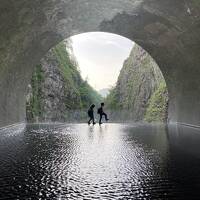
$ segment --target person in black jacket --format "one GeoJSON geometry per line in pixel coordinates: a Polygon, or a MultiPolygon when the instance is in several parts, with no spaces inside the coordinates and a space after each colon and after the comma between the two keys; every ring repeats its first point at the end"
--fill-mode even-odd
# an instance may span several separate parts
{"type": "Polygon", "coordinates": [[[98,109],[98,113],[100,116],[99,123],[101,126],[102,122],[102,117],[105,116],[105,120],[108,121],[109,120],[106,113],[104,112],[103,108],[105,104],[103,103],[101,103],[101,107],[98,109]]]}
{"type": "Polygon", "coordinates": [[[94,118],[94,111],[95,105],[93,105],[95,104],[91,105],[88,111],[88,115],[90,119],[89,119],[88,124],[89,126],[92,120],[93,125],[95,125],[96,124],[94,118]]]}

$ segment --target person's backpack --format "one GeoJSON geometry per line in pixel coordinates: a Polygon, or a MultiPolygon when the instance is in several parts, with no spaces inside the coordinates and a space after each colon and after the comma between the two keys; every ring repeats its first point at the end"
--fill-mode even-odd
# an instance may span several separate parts
{"type": "Polygon", "coordinates": [[[102,113],[101,112],[101,108],[98,108],[97,113],[98,114],[102,113]]]}

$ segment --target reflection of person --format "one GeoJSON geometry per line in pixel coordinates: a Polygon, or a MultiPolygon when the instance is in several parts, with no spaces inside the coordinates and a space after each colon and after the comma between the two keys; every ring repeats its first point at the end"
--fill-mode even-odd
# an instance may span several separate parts
{"type": "Polygon", "coordinates": [[[88,133],[87,131],[88,135],[88,139],[91,140],[95,139],[94,138],[94,133],[93,135],[95,127],[93,126],[89,126],[88,129],[88,133]]]}
{"type": "Polygon", "coordinates": [[[102,122],[102,117],[105,116],[105,120],[108,121],[109,120],[106,113],[104,112],[103,108],[105,104],[103,103],[101,103],[101,107],[98,109],[98,113],[100,116],[99,123],[101,126],[102,122]]]}
{"type": "Polygon", "coordinates": [[[94,111],[95,105],[93,105],[95,104],[91,105],[88,111],[88,115],[90,119],[89,119],[88,123],[90,126],[91,120],[94,126],[96,124],[94,118],[94,111]]]}

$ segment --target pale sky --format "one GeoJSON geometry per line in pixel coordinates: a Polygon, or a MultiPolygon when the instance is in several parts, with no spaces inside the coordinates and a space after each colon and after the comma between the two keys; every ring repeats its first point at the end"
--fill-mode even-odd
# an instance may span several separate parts
{"type": "Polygon", "coordinates": [[[73,43],[73,50],[78,62],[82,77],[84,78],[88,77],[88,83],[92,86],[97,90],[103,89],[105,88],[109,88],[115,84],[117,80],[120,71],[123,65],[124,60],[128,57],[132,48],[134,43],[126,38],[122,37],[118,35],[107,33],[94,32],[90,33],[86,33],[74,36],[71,38],[73,43]]]}

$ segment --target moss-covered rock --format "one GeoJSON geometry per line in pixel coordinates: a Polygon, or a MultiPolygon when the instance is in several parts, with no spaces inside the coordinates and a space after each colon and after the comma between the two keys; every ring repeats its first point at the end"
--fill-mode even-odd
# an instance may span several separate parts
{"type": "Polygon", "coordinates": [[[135,45],[128,59],[124,63],[123,67],[118,78],[116,85],[111,91],[109,96],[107,97],[106,102],[107,106],[112,110],[111,114],[116,112],[116,110],[123,114],[123,118],[128,118],[124,120],[143,121],[145,117],[145,114],[149,104],[149,101],[154,93],[160,85],[161,82],[165,82],[162,74],[158,66],[151,56],[144,50],[139,46],[135,45]]]}
{"type": "Polygon", "coordinates": [[[146,111],[145,117],[145,121],[150,122],[165,122],[167,119],[167,111],[168,97],[168,93],[166,83],[163,81],[162,81],[157,89],[152,96],[149,101],[147,110],[146,111]]]}
{"type": "Polygon", "coordinates": [[[34,72],[31,80],[31,84],[29,87],[29,91],[27,97],[26,111],[27,119],[32,119],[38,117],[36,116],[41,116],[42,112],[41,103],[41,93],[42,95],[41,85],[44,80],[44,75],[42,70],[42,66],[41,65],[37,65],[34,72]]]}

